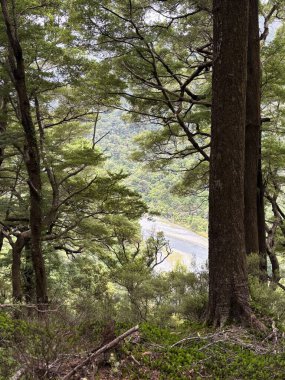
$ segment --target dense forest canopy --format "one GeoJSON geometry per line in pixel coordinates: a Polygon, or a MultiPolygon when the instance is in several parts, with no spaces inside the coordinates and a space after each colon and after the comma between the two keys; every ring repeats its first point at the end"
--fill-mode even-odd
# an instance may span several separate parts
{"type": "Polygon", "coordinates": [[[276,379],[284,379],[284,289],[285,201],[284,191],[285,65],[285,5],[283,0],[165,0],[101,0],[44,1],[40,0],[0,0],[0,368],[0,379],[61,379],[98,378],[118,379],[255,378],[270,379],[273,368],[276,379]],[[209,239],[209,259],[204,271],[177,264],[169,271],[162,271],[160,265],[175,255],[163,232],[157,231],[146,238],[141,231],[140,219],[154,215],[187,227],[209,239]]]}

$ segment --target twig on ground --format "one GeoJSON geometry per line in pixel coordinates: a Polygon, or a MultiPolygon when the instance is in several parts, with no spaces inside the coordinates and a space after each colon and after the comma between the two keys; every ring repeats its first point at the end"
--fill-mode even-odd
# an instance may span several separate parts
{"type": "Polygon", "coordinates": [[[224,340],[220,339],[221,340],[217,340],[209,343],[202,347],[197,350],[200,351],[201,351],[208,348],[209,347],[215,344],[217,344],[221,342],[224,342],[224,340]]]}
{"type": "Polygon", "coordinates": [[[139,366],[141,365],[139,361],[132,355],[130,355],[130,357],[133,361],[133,362],[139,366]]]}
{"type": "Polygon", "coordinates": [[[273,341],[273,347],[275,351],[275,349],[278,339],[278,330],[273,321],[272,326],[272,333],[260,342],[253,340],[250,344],[248,341],[249,337],[251,340],[253,337],[248,335],[247,330],[238,329],[226,330],[211,334],[203,336],[191,336],[183,339],[177,342],[170,346],[171,349],[177,346],[182,345],[188,342],[199,341],[208,341],[210,342],[198,349],[200,351],[204,350],[215,344],[220,343],[224,343],[232,345],[236,345],[246,349],[250,350],[259,355],[263,355],[267,353],[272,352],[272,345],[265,346],[264,343],[265,341],[269,340],[273,341]],[[242,340],[246,338],[246,341],[242,340]]]}
{"type": "Polygon", "coordinates": [[[22,377],[23,377],[27,370],[27,366],[23,367],[18,370],[17,371],[10,379],[11,380],[20,380],[21,378],[22,377]]]}
{"type": "Polygon", "coordinates": [[[132,334],[137,331],[138,331],[139,327],[140,326],[135,326],[118,337],[109,343],[105,345],[93,353],[74,368],[66,375],[61,379],[63,380],[67,380],[71,379],[74,374],[79,370],[86,365],[95,358],[114,347],[117,345],[128,336],[132,334]]]}

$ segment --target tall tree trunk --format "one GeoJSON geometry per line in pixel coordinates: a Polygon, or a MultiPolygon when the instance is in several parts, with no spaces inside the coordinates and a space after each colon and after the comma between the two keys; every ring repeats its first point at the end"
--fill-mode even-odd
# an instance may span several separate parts
{"type": "Polygon", "coordinates": [[[25,135],[24,157],[28,175],[28,180],[30,196],[30,217],[31,239],[31,252],[35,274],[37,301],[39,303],[48,303],[46,277],[44,260],[42,255],[41,238],[42,219],[41,190],[40,158],[35,128],[32,119],[29,99],[27,91],[24,61],[22,49],[20,44],[15,26],[15,22],[11,23],[6,0],[1,0],[2,11],[7,33],[9,48],[9,62],[12,80],[14,84],[18,97],[18,104],[21,116],[21,122],[25,135]]]}
{"type": "Polygon", "coordinates": [[[247,58],[247,36],[249,0],[213,0],[214,28],[214,51],[212,97],[212,131],[209,192],[209,290],[208,323],[219,327],[232,320],[247,320],[250,315],[248,282],[246,264],[244,221],[244,191],[245,137],[246,97],[247,58]]]}
{"type": "Polygon", "coordinates": [[[261,280],[267,280],[266,250],[265,237],[265,223],[261,161],[261,114],[260,110],[261,96],[261,75],[260,52],[259,21],[259,0],[249,0],[249,16],[248,39],[247,68],[246,116],[245,145],[245,231],[246,253],[258,253],[260,258],[259,262],[260,276],[261,280]]]}
{"type": "Polygon", "coordinates": [[[249,0],[249,15],[248,38],[247,65],[247,79],[246,102],[246,118],[245,141],[245,232],[246,254],[259,252],[258,222],[257,203],[257,186],[258,168],[259,146],[259,138],[261,117],[260,116],[260,85],[261,81],[260,58],[260,49],[258,15],[258,0],[249,0]]]}

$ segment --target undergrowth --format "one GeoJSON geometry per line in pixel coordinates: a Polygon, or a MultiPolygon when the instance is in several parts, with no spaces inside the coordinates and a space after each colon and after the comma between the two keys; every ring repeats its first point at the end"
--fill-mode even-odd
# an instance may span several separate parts
{"type": "Polygon", "coordinates": [[[157,379],[162,380],[206,379],[221,379],[234,380],[243,379],[258,380],[275,379],[284,380],[285,366],[285,345],[282,338],[278,343],[278,347],[271,342],[263,342],[253,334],[243,329],[236,328],[214,333],[206,329],[201,325],[194,324],[186,333],[184,326],[183,337],[181,332],[158,328],[154,326],[146,325],[141,326],[141,344],[135,345],[129,344],[125,346],[125,350],[134,357],[138,363],[131,361],[126,365],[122,366],[121,373],[117,373],[117,378],[132,379],[157,379]],[[174,347],[170,347],[187,335],[194,339],[174,347]],[[216,334],[217,338],[213,340],[206,338],[216,334]],[[263,351],[259,352],[262,346],[263,351]]]}
{"type": "MultiPolygon", "coordinates": [[[[203,324],[186,322],[177,326],[163,328],[149,323],[142,323],[137,336],[128,338],[105,357],[102,365],[98,368],[94,366],[89,366],[86,373],[81,373],[72,379],[130,380],[137,379],[156,380],[215,379],[236,380],[240,379],[259,380],[273,379],[284,380],[285,366],[285,341],[282,334],[279,330],[277,339],[270,338],[270,330],[268,336],[261,336],[250,330],[239,327],[228,327],[222,330],[215,330],[207,328],[203,324]]],[[[82,329],[82,324],[75,320],[62,319],[61,325],[55,318],[29,321],[14,320],[2,314],[0,320],[0,380],[7,380],[20,368],[28,363],[30,369],[22,379],[29,380],[36,379],[60,379],[87,356],[89,352],[97,346],[100,339],[100,332],[92,330],[92,327],[82,329]]],[[[131,326],[124,323],[115,325],[115,335],[117,336],[127,330],[131,326]]]]}

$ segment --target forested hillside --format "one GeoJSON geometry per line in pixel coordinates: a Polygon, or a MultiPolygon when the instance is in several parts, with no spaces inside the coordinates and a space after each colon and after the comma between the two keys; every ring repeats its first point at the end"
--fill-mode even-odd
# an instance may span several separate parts
{"type": "Polygon", "coordinates": [[[192,180],[193,185],[183,182],[183,171],[187,170],[187,163],[182,164],[173,162],[166,168],[160,168],[155,166],[156,161],[149,161],[146,159],[138,159],[137,154],[140,139],[144,139],[144,132],[150,132],[155,130],[155,126],[149,124],[139,123],[133,123],[131,119],[122,111],[110,111],[101,115],[100,114],[96,130],[98,139],[103,138],[97,145],[101,148],[108,158],[107,166],[114,171],[122,171],[129,176],[125,179],[125,183],[140,194],[148,207],[148,213],[158,215],[168,220],[188,226],[193,230],[206,235],[207,233],[207,199],[208,195],[206,183],[200,188],[196,185],[194,176],[192,180]]]}
{"type": "Polygon", "coordinates": [[[284,169],[285,163],[285,0],[102,0],[0,0],[0,380],[141,379],[159,380],[210,379],[285,380],[285,294],[284,271],[285,223],[284,169]],[[176,256],[162,232],[142,234],[140,222],[147,214],[160,216],[203,234],[204,238],[184,228],[172,227],[169,236],[191,244],[184,253],[193,259],[192,249],[200,250],[204,264],[208,246],[207,264],[190,268],[181,264],[165,265],[176,256]]]}

